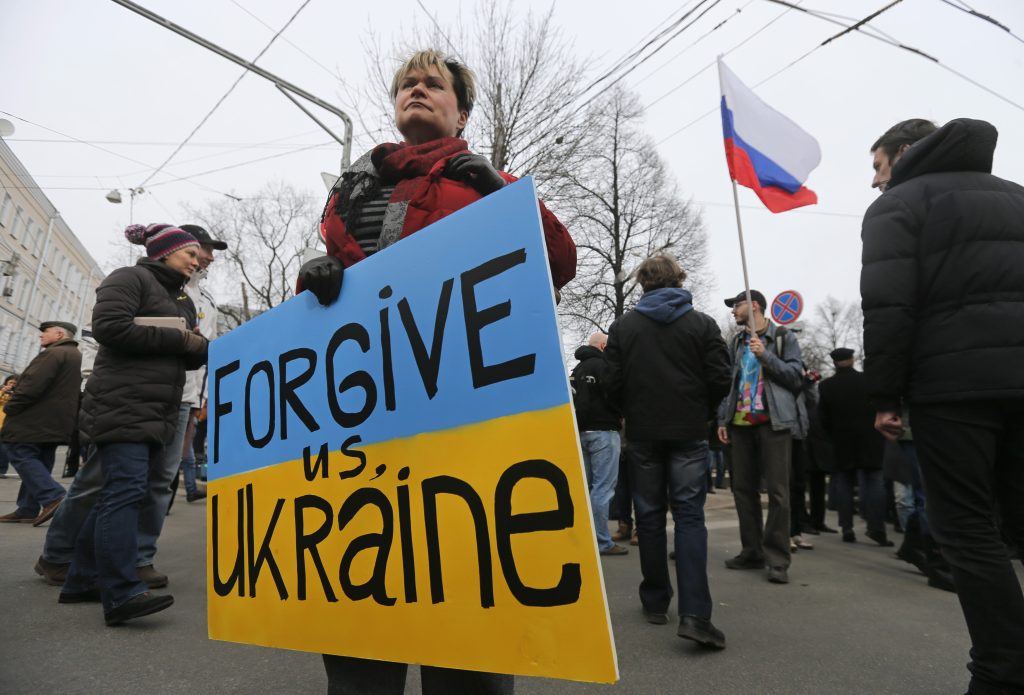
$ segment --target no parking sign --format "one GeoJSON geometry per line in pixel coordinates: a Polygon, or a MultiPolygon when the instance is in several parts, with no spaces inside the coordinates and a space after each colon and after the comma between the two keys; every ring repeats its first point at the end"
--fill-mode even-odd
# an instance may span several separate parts
{"type": "Polygon", "coordinates": [[[773,301],[771,305],[771,315],[775,322],[782,325],[793,323],[798,319],[802,312],[804,304],[802,297],[796,290],[787,290],[780,293],[773,301]]]}

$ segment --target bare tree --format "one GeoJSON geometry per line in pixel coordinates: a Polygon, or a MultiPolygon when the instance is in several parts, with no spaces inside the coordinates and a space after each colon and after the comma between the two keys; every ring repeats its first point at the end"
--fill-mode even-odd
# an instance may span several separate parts
{"type": "Polygon", "coordinates": [[[557,203],[557,189],[549,185],[562,171],[574,168],[581,156],[589,124],[577,107],[585,86],[586,64],[575,57],[572,43],[553,21],[553,5],[543,16],[523,11],[510,0],[488,0],[477,5],[468,27],[460,19],[451,26],[410,32],[425,39],[395,41],[388,49],[382,48],[379,37],[371,37],[365,44],[371,56],[369,87],[363,97],[376,115],[363,119],[364,126],[379,139],[394,135],[393,108],[389,93],[393,72],[412,51],[434,46],[458,57],[473,69],[477,77],[477,100],[464,135],[473,150],[488,153],[495,168],[520,176],[535,175],[542,198],[557,203]]]}
{"type": "Polygon", "coordinates": [[[227,241],[228,249],[219,254],[220,261],[212,266],[211,281],[215,287],[215,293],[222,301],[220,308],[236,326],[273,307],[293,296],[296,277],[306,249],[315,243],[318,223],[319,204],[314,196],[298,192],[290,186],[282,183],[269,183],[255,197],[246,197],[240,202],[219,200],[198,208],[186,207],[189,219],[204,227],[215,237],[227,241]]]}
{"type": "Polygon", "coordinates": [[[801,340],[804,362],[810,368],[820,371],[831,368],[832,363],[828,353],[839,347],[848,347],[855,351],[858,364],[863,360],[863,315],[858,301],[844,302],[829,295],[824,301],[816,306],[811,320],[806,322],[801,340]]]}
{"type": "Polygon", "coordinates": [[[636,96],[617,86],[587,114],[593,126],[582,167],[563,173],[559,180],[563,195],[559,209],[578,246],[578,278],[564,289],[560,312],[569,328],[581,333],[606,328],[638,299],[640,292],[633,273],[643,259],[662,252],[676,258],[688,274],[687,287],[699,287],[707,259],[706,238],[699,211],[683,200],[649,138],[641,130],[642,109],[636,96]]]}

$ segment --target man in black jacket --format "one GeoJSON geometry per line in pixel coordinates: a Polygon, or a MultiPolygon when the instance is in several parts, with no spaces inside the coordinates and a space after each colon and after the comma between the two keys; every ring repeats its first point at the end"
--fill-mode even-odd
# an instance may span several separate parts
{"type": "Polygon", "coordinates": [[[0,518],[1,522],[31,522],[37,527],[51,517],[65,496],[65,490],[52,476],[56,447],[68,441],[74,425],[81,379],[81,354],[74,339],[77,328],[72,324],[60,321],[47,321],[40,325],[40,344],[43,349],[30,363],[21,375],[10,399],[5,406],[6,418],[2,432],[2,439],[11,463],[21,478],[16,511],[0,518]]]}
{"type": "Polygon", "coordinates": [[[949,563],[972,641],[970,694],[1024,693],[1024,596],[995,522],[994,507],[1000,509],[1007,534],[1021,546],[1024,540],[1024,339],[1024,187],[991,175],[997,131],[987,122],[957,118],[924,138],[922,121],[917,119],[896,124],[871,147],[876,167],[875,185],[886,192],[867,210],[863,224],[863,267],[861,276],[868,389],[877,411],[876,427],[891,439],[903,430],[902,404],[908,404],[927,494],[927,506],[932,532],[949,563]]]}
{"type": "Polygon", "coordinates": [[[874,428],[874,412],[866,392],[863,373],[854,368],[854,350],[840,346],[830,353],[836,369],[835,375],[822,381],[819,387],[819,404],[820,424],[832,441],[837,469],[833,476],[836,481],[836,499],[843,542],[855,542],[853,503],[854,484],[858,486],[862,513],[867,521],[867,536],[882,546],[893,546],[892,542],[888,540],[885,525],[885,490],[882,475],[883,439],[874,428]]]}
{"type": "Polygon", "coordinates": [[[589,488],[591,506],[598,546],[601,555],[628,555],[628,549],[613,542],[609,532],[609,504],[613,495],[618,476],[620,445],[619,433],[621,418],[617,411],[607,400],[604,384],[606,365],[603,354],[608,338],[602,331],[591,335],[587,345],[579,347],[574,354],[579,363],[573,370],[570,377],[583,457],[589,488]]]}
{"type": "Polygon", "coordinates": [[[611,325],[605,356],[608,366],[608,392],[624,414],[628,461],[636,511],[643,580],[638,593],[648,622],[665,625],[672,592],[666,554],[666,511],[670,504],[675,526],[676,575],[678,590],[679,636],[712,648],[725,648],[725,636],[710,622],[712,605],[707,576],[707,532],[704,519],[708,463],[707,430],[715,408],[729,390],[730,374],[727,350],[716,323],[706,315],[693,310],[691,293],[680,288],[686,274],[669,256],[655,256],[642,262],[635,276],[645,292],[636,306],[611,325]]]}

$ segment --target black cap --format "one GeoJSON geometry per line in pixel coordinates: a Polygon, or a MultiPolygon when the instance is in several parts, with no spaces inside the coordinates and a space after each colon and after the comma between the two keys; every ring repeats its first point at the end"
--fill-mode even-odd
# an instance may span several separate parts
{"type": "MultiPolygon", "coordinates": [[[[746,295],[746,291],[742,291],[735,296],[736,297],[725,299],[724,303],[726,306],[732,308],[735,304],[747,301],[746,295]]],[[[766,300],[764,296],[761,292],[752,289],[750,292],[751,300],[759,303],[762,308],[762,311],[766,310],[767,306],[766,300]]]]}
{"type": "Polygon", "coordinates": [[[218,250],[225,251],[228,247],[226,242],[213,239],[205,229],[197,225],[185,224],[178,227],[194,236],[201,245],[209,245],[218,250]]]}
{"type": "Polygon", "coordinates": [[[832,360],[837,362],[852,359],[854,355],[854,350],[849,348],[841,347],[835,349],[829,353],[832,360]]]}
{"type": "Polygon", "coordinates": [[[41,332],[53,327],[58,327],[64,329],[72,336],[76,334],[78,330],[74,324],[68,322],[58,321],[47,321],[40,324],[39,329],[41,332]]]}

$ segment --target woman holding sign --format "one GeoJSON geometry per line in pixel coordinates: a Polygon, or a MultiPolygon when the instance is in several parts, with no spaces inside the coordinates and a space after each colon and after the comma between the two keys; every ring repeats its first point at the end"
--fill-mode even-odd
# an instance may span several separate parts
{"type": "MultiPolygon", "coordinates": [[[[475,102],[475,81],[473,73],[458,61],[432,50],[415,52],[395,74],[391,88],[396,126],[405,141],[378,145],[354,163],[331,190],[320,224],[327,246],[327,255],[307,262],[300,268],[297,291],[309,289],[324,306],[335,302],[341,290],[344,269],[516,180],[513,176],[496,170],[485,156],[471,153],[461,137],[475,102]]],[[[329,695],[354,693],[399,694],[404,693],[407,665],[348,657],[324,655],[329,695]]],[[[512,693],[514,685],[512,676],[430,667],[422,667],[423,693],[512,693]]],[[[540,202],[540,209],[552,281],[557,291],[575,276],[576,248],[564,225],[540,202]]]]}
{"type": "Polygon", "coordinates": [[[139,510],[146,495],[149,472],[164,456],[164,450],[175,434],[186,369],[196,369],[207,362],[207,340],[191,329],[196,325],[196,310],[182,288],[198,267],[199,242],[190,234],[167,223],[147,226],[132,225],[124,233],[131,243],[146,245],[146,255],[136,265],[115,270],[99,285],[92,316],[93,336],[100,346],[92,372],[87,382],[79,422],[82,436],[97,448],[104,486],[77,536],[75,554],[59,597],[59,603],[102,602],[106,624],[110,626],[160,611],[174,603],[170,595],[152,595],[136,573],[139,510]]]}

